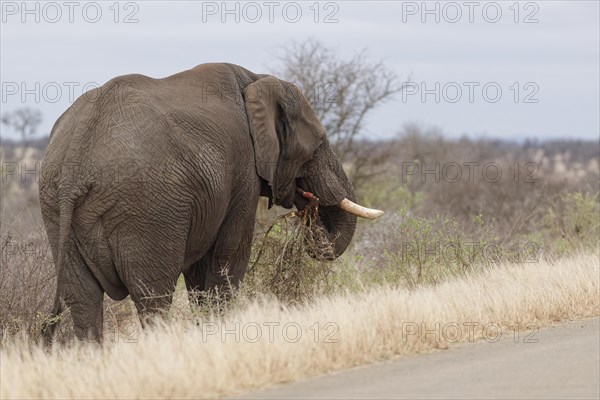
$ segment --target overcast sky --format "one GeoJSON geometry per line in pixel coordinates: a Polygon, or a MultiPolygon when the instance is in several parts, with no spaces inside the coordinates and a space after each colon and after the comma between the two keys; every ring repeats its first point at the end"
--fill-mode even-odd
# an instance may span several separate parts
{"type": "MultiPolygon", "coordinates": [[[[380,138],[392,137],[408,122],[438,127],[447,135],[520,139],[527,137],[545,139],[561,137],[595,139],[599,137],[600,58],[599,1],[570,1],[502,2],[427,2],[425,11],[422,2],[365,1],[303,2],[228,2],[224,11],[223,2],[179,1],[91,2],[27,2],[25,11],[21,1],[2,1],[1,49],[2,113],[27,105],[41,109],[45,119],[38,133],[47,134],[58,117],[83,90],[103,83],[115,76],[133,73],[164,77],[202,63],[225,61],[241,65],[256,72],[271,72],[277,65],[274,54],[292,40],[316,39],[334,48],[338,57],[347,58],[366,48],[371,59],[383,61],[405,81],[410,75],[411,89],[375,111],[367,122],[367,135],[380,138]]],[[[12,134],[3,128],[3,137],[12,134]]]]}

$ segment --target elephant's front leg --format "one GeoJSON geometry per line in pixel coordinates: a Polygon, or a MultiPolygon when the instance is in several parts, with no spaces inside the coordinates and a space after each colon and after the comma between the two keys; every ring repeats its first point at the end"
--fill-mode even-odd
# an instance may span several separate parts
{"type": "Polygon", "coordinates": [[[211,248],[208,254],[198,261],[193,264],[185,271],[183,273],[190,304],[200,305],[204,303],[206,298],[205,293],[207,270],[210,264],[210,260],[212,249],[211,248]]]}
{"type": "MultiPolygon", "coordinates": [[[[228,213],[220,228],[216,239],[212,246],[205,256],[183,273],[191,302],[199,305],[208,300],[212,303],[229,298],[234,290],[238,287],[245,274],[251,251],[254,227],[256,204],[246,198],[242,205],[230,208],[234,211],[228,213]]],[[[255,197],[258,201],[258,192],[255,197]]]]}

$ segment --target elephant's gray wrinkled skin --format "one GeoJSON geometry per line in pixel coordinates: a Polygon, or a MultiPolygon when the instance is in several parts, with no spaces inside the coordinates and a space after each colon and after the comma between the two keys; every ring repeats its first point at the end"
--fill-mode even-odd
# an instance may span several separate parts
{"type": "MultiPolygon", "coordinates": [[[[320,222],[327,230],[338,256],[347,248],[355,231],[356,217],[335,207],[345,198],[354,200],[353,188],[327,141],[326,134],[309,103],[296,86],[268,75],[257,75],[241,67],[229,64],[205,64],[160,80],[134,74],[118,77],[79,98],[58,120],[53,128],[40,179],[40,199],[44,221],[56,266],[58,286],[52,313],[59,314],[64,304],[71,309],[76,337],[102,341],[103,293],[116,300],[131,296],[141,316],[169,307],[179,274],[183,273],[187,288],[205,292],[238,285],[245,273],[250,253],[257,203],[260,195],[268,196],[273,204],[302,209],[308,202],[295,192],[297,186],[320,197],[320,222]]],[[[46,339],[51,340],[55,324],[44,327],[46,339]]]]}

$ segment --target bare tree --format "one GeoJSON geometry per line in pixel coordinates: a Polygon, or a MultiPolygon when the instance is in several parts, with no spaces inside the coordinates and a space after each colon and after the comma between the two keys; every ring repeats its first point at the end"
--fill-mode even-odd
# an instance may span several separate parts
{"type": "Polygon", "coordinates": [[[313,106],[327,132],[330,141],[337,155],[347,168],[349,174],[355,186],[377,173],[377,165],[381,165],[386,159],[385,148],[367,139],[364,129],[365,120],[370,112],[403,90],[404,85],[398,82],[397,74],[380,62],[369,61],[365,49],[346,61],[335,56],[335,51],[314,40],[308,40],[303,42],[294,42],[284,48],[283,54],[278,57],[283,66],[276,74],[299,85],[313,106]]]}
{"type": "Polygon", "coordinates": [[[38,127],[42,120],[42,116],[41,111],[27,107],[23,107],[12,112],[7,112],[2,115],[1,122],[4,125],[20,134],[22,142],[23,148],[27,148],[29,138],[35,134],[38,127]]]}

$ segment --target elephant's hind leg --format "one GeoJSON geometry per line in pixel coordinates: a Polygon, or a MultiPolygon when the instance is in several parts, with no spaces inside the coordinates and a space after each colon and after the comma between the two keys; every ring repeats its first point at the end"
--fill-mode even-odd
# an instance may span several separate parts
{"type": "Polygon", "coordinates": [[[171,305],[177,281],[182,269],[185,251],[185,232],[169,231],[164,229],[160,232],[156,228],[156,244],[146,237],[138,233],[140,230],[129,227],[127,231],[113,237],[112,248],[118,248],[116,262],[120,269],[122,278],[136,307],[143,327],[152,322],[155,317],[159,317],[167,311],[171,305]]]}
{"type": "Polygon", "coordinates": [[[136,307],[141,324],[143,328],[153,325],[157,318],[165,314],[168,310],[172,302],[174,291],[174,285],[172,289],[156,291],[149,288],[144,289],[134,290],[131,293],[132,299],[136,307]]]}
{"type": "Polygon", "coordinates": [[[100,285],[85,263],[81,255],[74,244],[70,246],[67,258],[62,275],[58,277],[62,297],[67,307],[70,308],[73,321],[74,331],[76,337],[81,340],[87,340],[101,342],[103,334],[103,297],[104,293],[100,285]]]}

